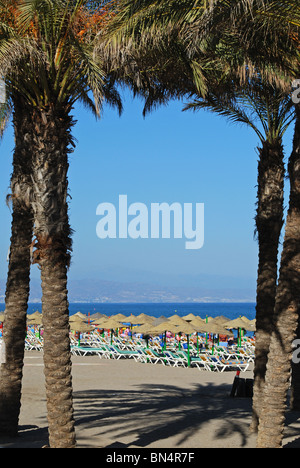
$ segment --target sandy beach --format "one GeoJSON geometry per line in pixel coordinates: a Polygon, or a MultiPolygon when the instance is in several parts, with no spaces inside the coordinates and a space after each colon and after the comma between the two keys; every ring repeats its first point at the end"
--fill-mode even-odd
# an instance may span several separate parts
{"type": "MultiPolygon", "coordinates": [[[[73,379],[75,416],[78,448],[212,448],[255,448],[257,438],[248,431],[251,418],[251,400],[246,398],[230,398],[229,396],[235,372],[220,373],[201,371],[195,368],[176,368],[160,365],[138,363],[132,360],[108,360],[93,356],[85,357],[73,356],[73,379]]],[[[42,352],[26,352],[25,362],[19,438],[15,439],[0,439],[0,446],[6,448],[40,448],[48,444],[47,422],[42,352]]],[[[297,446],[295,439],[299,431],[298,415],[294,413],[286,431],[285,446],[297,446]]],[[[252,367],[240,377],[252,378],[252,367]]]]}

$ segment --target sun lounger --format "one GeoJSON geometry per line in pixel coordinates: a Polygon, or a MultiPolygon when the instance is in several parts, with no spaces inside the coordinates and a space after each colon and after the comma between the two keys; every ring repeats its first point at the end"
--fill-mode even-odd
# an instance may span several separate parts
{"type": "Polygon", "coordinates": [[[110,357],[118,360],[122,358],[136,358],[138,357],[138,353],[137,351],[125,350],[119,348],[115,345],[114,344],[110,345],[106,345],[105,347],[109,356],[110,357]]]}
{"type": "Polygon", "coordinates": [[[214,356],[209,356],[211,357],[207,357],[207,359],[209,366],[213,366],[214,370],[215,370],[222,373],[226,370],[239,370],[243,372],[244,372],[248,369],[249,365],[250,364],[243,361],[235,360],[227,360],[218,358],[214,356]]]}
{"type": "Polygon", "coordinates": [[[72,354],[80,356],[95,355],[97,355],[102,358],[103,357],[107,359],[109,356],[108,351],[104,348],[106,347],[98,347],[92,346],[88,347],[84,346],[73,345],[72,344],[71,349],[72,354]]]}
{"type": "Polygon", "coordinates": [[[30,331],[28,331],[25,340],[25,349],[30,351],[34,350],[41,351],[43,348],[43,340],[44,339],[40,338],[30,331]]]}
{"type": "Polygon", "coordinates": [[[186,367],[187,363],[186,359],[175,352],[169,350],[164,352],[164,355],[168,358],[168,362],[174,367],[178,367],[180,365],[184,367],[186,367]]]}

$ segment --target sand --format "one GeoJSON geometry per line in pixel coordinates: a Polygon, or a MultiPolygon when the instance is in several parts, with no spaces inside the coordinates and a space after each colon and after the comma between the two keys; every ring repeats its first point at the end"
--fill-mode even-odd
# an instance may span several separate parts
{"type": "MultiPolygon", "coordinates": [[[[118,448],[255,448],[256,436],[248,432],[251,419],[251,398],[229,398],[235,372],[220,373],[201,371],[195,368],[173,368],[168,366],[138,363],[131,359],[107,360],[95,356],[83,357],[73,356],[73,367],[74,408],[75,412],[77,443],[78,448],[118,448]]],[[[9,448],[40,448],[48,444],[47,419],[42,352],[26,352],[25,360],[19,437],[15,439],[0,438],[0,447],[9,448]]],[[[288,427],[285,443],[293,447],[300,433],[298,419],[300,415],[294,416],[288,427]]],[[[240,377],[253,378],[253,366],[240,377]]]]}

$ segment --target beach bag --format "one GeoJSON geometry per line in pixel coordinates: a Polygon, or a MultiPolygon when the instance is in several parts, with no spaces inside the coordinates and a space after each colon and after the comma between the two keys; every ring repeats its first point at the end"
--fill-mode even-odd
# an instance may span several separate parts
{"type": "Polygon", "coordinates": [[[235,378],[233,383],[231,392],[230,397],[248,398],[252,398],[253,396],[253,379],[250,379],[240,378],[238,374],[235,378]]]}

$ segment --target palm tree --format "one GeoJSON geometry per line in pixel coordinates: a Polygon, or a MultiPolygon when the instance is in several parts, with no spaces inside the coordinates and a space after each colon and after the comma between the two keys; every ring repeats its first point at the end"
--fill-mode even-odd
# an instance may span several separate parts
{"type": "MultiPolygon", "coordinates": [[[[99,116],[104,100],[121,110],[120,98],[112,83],[103,73],[100,60],[93,55],[95,41],[110,12],[107,2],[49,0],[1,2],[6,13],[8,7],[12,18],[2,28],[3,39],[0,49],[0,73],[5,76],[6,84],[11,91],[22,97],[22,112],[30,117],[23,129],[30,144],[31,157],[30,162],[31,191],[30,198],[34,224],[34,245],[33,260],[41,269],[44,337],[44,361],[50,443],[50,447],[75,447],[75,437],[72,395],[71,360],[69,336],[69,318],[67,284],[67,272],[70,262],[72,245],[67,203],[68,193],[67,175],[69,154],[73,151],[74,143],[71,132],[75,122],[71,114],[75,101],[80,100],[91,109],[95,116],[99,116]],[[27,46],[27,53],[24,53],[24,42],[27,46]]],[[[7,322],[14,322],[14,317],[7,313],[5,326],[11,329],[7,322]]]]}
{"type": "MultiPolygon", "coordinates": [[[[227,36],[233,40],[234,50],[238,50],[241,60],[234,66],[231,61],[231,76],[240,76],[242,82],[259,71],[265,82],[275,83],[288,94],[293,77],[299,78],[299,35],[300,15],[299,4],[293,0],[283,2],[267,0],[233,1],[221,0],[217,2],[206,2],[187,0],[176,1],[148,0],[135,1],[125,0],[120,3],[120,13],[112,23],[114,41],[122,41],[122,35],[127,34],[131,41],[145,31],[151,37],[154,45],[161,40],[162,34],[161,30],[172,32],[179,29],[184,42],[191,54],[196,53],[199,42],[209,33],[218,34],[222,41],[216,44],[216,50],[231,54],[226,41],[221,39],[227,36]]],[[[296,110],[297,116],[294,143],[294,150],[289,163],[289,176],[291,180],[290,206],[287,221],[281,263],[280,276],[275,303],[274,330],[272,334],[266,381],[264,388],[265,399],[259,411],[262,422],[259,427],[259,446],[280,446],[281,441],[287,388],[291,367],[291,345],[297,329],[298,306],[300,302],[299,274],[299,240],[298,236],[299,220],[298,214],[300,197],[296,194],[299,187],[299,162],[298,158],[299,142],[299,110],[296,110]]],[[[261,327],[271,330],[270,316],[264,318],[261,327]]],[[[274,294],[274,282],[269,289],[274,294]]],[[[257,223],[263,221],[257,215],[257,223]]],[[[266,261],[260,257],[260,265],[266,261]]],[[[266,356],[262,356],[262,360],[266,363],[266,356]]]]}
{"type": "Polygon", "coordinates": [[[277,291],[275,309],[275,326],[271,337],[265,381],[265,388],[258,432],[258,448],[278,448],[282,446],[287,394],[290,384],[291,363],[293,349],[292,344],[296,334],[299,317],[300,291],[300,271],[299,267],[300,257],[300,169],[300,110],[298,104],[295,109],[297,117],[296,121],[293,150],[288,165],[290,183],[291,187],[288,213],[285,230],[285,236],[282,254],[279,280],[277,291]]]}
{"type": "Polygon", "coordinates": [[[20,99],[14,98],[13,122],[15,131],[15,148],[13,158],[13,173],[11,179],[11,196],[12,210],[11,239],[7,283],[6,287],[4,337],[6,348],[6,364],[1,364],[0,383],[0,433],[7,435],[16,435],[17,431],[20,407],[22,375],[26,329],[26,317],[29,293],[30,257],[30,249],[32,241],[33,225],[33,215],[29,197],[31,182],[31,167],[30,158],[31,150],[27,129],[31,123],[29,114],[24,113],[24,108],[20,99]]]}
{"type": "Polygon", "coordinates": [[[263,83],[260,79],[252,79],[247,86],[229,86],[228,92],[220,95],[210,92],[205,99],[197,99],[187,105],[184,110],[195,110],[206,109],[227,118],[232,122],[245,124],[254,130],[260,140],[261,146],[257,149],[259,154],[256,229],[259,247],[259,261],[257,281],[256,320],[256,344],[255,351],[256,355],[254,373],[253,418],[251,427],[253,431],[257,431],[261,404],[263,395],[265,373],[273,322],[277,282],[279,241],[283,225],[284,211],[284,184],[285,170],[284,163],[283,136],[295,117],[294,107],[290,97],[285,95],[279,90],[267,83],[263,83]]]}
{"type": "MultiPolygon", "coordinates": [[[[290,384],[291,370],[295,371],[295,366],[292,367],[292,361],[293,341],[299,331],[300,277],[300,183],[299,174],[300,161],[299,157],[300,149],[300,113],[299,104],[295,105],[296,120],[292,153],[289,159],[288,170],[290,185],[290,194],[288,214],[286,222],[278,285],[276,295],[274,318],[274,325],[270,343],[263,396],[261,406],[258,433],[258,447],[271,448],[277,448],[282,447],[285,418],[285,412],[287,404],[287,395],[290,384]]],[[[261,45],[272,54],[274,53],[273,42],[277,43],[280,36],[285,37],[287,62],[283,64],[289,77],[290,82],[295,78],[299,78],[299,37],[300,15],[299,3],[291,0],[285,2],[273,1],[264,2],[266,8],[254,11],[254,24],[260,28],[253,28],[256,33],[256,43],[259,36],[261,45]],[[272,31],[273,40],[271,43],[268,31],[272,31]]],[[[299,396],[295,395],[295,391],[299,390],[299,369],[297,369],[292,380],[294,391],[292,402],[295,408],[299,403],[299,396]]],[[[255,53],[259,55],[259,49],[255,53]]]]}

